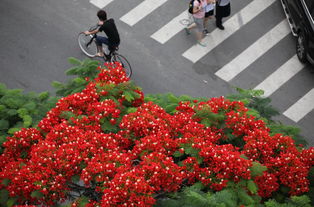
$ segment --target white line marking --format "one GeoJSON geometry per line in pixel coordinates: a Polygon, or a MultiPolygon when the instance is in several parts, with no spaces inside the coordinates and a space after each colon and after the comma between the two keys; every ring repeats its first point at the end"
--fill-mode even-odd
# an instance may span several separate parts
{"type": "Polygon", "coordinates": [[[145,17],[156,9],[167,1],[168,0],[145,0],[126,14],[120,18],[120,20],[132,26],[145,17]]]}
{"type": "Polygon", "coordinates": [[[187,19],[189,19],[187,11],[184,11],[179,15],[174,18],[169,22],[153,34],[150,37],[163,44],[166,42],[182,30],[186,27],[186,26],[180,23],[180,20],[187,19]]]}
{"type": "Polygon", "coordinates": [[[313,88],[306,94],[283,113],[285,116],[296,122],[297,122],[303,118],[303,117],[314,109],[314,88],[313,88]]]}
{"type": "Polygon", "coordinates": [[[231,80],[261,56],[265,53],[276,44],[283,38],[291,32],[286,19],[282,21],[264,35],[260,38],[253,44],[245,50],[230,62],[222,67],[222,68],[215,73],[219,77],[227,82],[231,80]]]}
{"type": "Polygon", "coordinates": [[[95,6],[101,9],[103,8],[113,1],[115,0],[90,0],[90,3],[94,4],[95,6]]]}
{"type": "Polygon", "coordinates": [[[304,66],[298,59],[296,55],[295,55],[291,58],[279,68],[269,76],[262,82],[257,86],[256,85],[255,89],[262,89],[264,92],[264,96],[267,97],[271,95],[273,93],[285,83],[300,71],[302,70],[304,66]]]}
{"type": "Polygon", "coordinates": [[[183,53],[182,55],[194,63],[196,62],[208,53],[218,45],[250,21],[273,3],[276,1],[274,0],[255,0],[250,3],[244,8],[236,14],[229,19],[224,23],[225,29],[224,31],[217,29],[210,33],[211,34],[203,39],[207,43],[207,47],[203,47],[196,44],[183,53]]]}

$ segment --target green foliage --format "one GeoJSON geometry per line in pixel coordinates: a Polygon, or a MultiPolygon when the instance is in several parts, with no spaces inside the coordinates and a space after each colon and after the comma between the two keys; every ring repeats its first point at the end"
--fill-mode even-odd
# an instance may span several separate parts
{"type": "Polygon", "coordinates": [[[265,207],[311,207],[310,200],[308,196],[304,195],[302,196],[293,196],[289,199],[286,199],[284,203],[280,203],[273,199],[271,199],[265,202],[265,207]]]}
{"type": "MultiPolygon", "coordinates": [[[[187,187],[183,188],[183,190],[175,194],[169,194],[166,198],[158,199],[157,202],[156,207],[160,207],[164,206],[171,207],[233,207],[242,205],[254,207],[263,206],[259,204],[261,200],[260,197],[254,195],[250,195],[242,188],[244,187],[239,184],[230,183],[229,187],[223,190],[218,192],[214,192],[208,189],[200,183],[195,183],[194,185],[187,187]]],[[[244,184],[248,184],[245,181],[244,184]]]]}
{"type": "Polygon", "coordinates": [[[66,71],[66,75],[74,75],[78,77],[76,77],[68,80],[68,82],[64,84],[56,81],[52,82],[52,86],[56,89],[56,93],[57,95],[62,97],[75,93],[82,91],[84,89],[88,82],[86,79],[94,79],[100,71],[96,69],[99,65],[99,62],[94,60],[88,59],[81,61],[75,58],[71,57],[72,58],[68,58],[69,63],[70,63],[75,66],[66,71]]]}
{"type": "Polygon", "coordinates": [[[253,177],[254,179],[254,177],[263,175],[263,172],[267,170],[267,167],[262,165],[258,162],[252,162],[252,167],[250,169],[252,178],[253,177]]]}
{"type": "Polygon", "coordinates": [[[204,101],[208,100],[208,98],[194,98],[187,95],[176,96],[171,93],[166,93],[164,94],[145,94],[145,99],[144,99],[146,102],[151,101],[158,105],[164,109],[165,109],[167,113],[172,114],[173,114],[176,112],[175,108],[178,104],[180,102],[184,102],[188,101],[192,102],[193,100],[204,101]]]}
{"type": "Polygon", "coordinates": [[[270,134],[271,135],[273,135],[279,133],[288,136],[292,137],[294,140],[296,145],[300,145],[300,144],[305,146],[308,144],[304,137],[300,135],[301,131],[300,128],[298,128],[294,126],[284,125],[278,122],[274,123],[269,123],[268,126],[271,129],[270,134]]]}
{"type": "Polygon", "coordinates": [[[314,167],[311,167],[308,177],[308,178],[310,182],[310,189],[308,193],[305,195],[309,196],[309,197],[311,201],[311,205],[314,206],[314,167]]]}
{"type": "Polygon", "coordinates": [[[31,194],[31,197],[39,199],[43,197],[44,195],[44,194],[37,190],[35,192],[34,190],[31,194]]]}
{"type": "MultiPolygon", "coordinates": [[[[56,104],[57,99],[53,97],[50,97],[48,92],[38,94],[32,93],[25,93],[21,90],[13,89],[7,89],[4,84],[0,84],[0,146],[5,142],[7,137],[12,135],[14,132],[18,131],[22,128],[33,127],[37,125],[39,121],[43,118],[48,111],[50,109],[56,104]]],[[[0,147],[0,154],[2,153],[2,147],[0,147]]]]}
{"type": "Polygon", "coordinates": [[[1,190],[0,191],[0,206],[6,206],[6,204],[9,198],[9,192],[7,190],[3,189],[1,190]]]}

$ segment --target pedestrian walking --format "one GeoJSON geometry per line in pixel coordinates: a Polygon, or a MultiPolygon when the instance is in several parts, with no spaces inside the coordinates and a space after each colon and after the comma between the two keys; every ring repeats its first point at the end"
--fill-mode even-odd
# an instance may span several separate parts
{"type": "Polygon", "coordinates": [[[209,19],[211,19],[213,17],[214,13],[215,4],[215,0],[207,0],[207,4],[205,8],[205,12],[204,25],[204,29],[203,33],[206,35],[210,34],[209,33],[207,29],[209,19]]]}
{"type": "Polygon", "coordinates": [[[217,0],[216,7],[216,16],[215,14],[216,20],[216,25],[219,29],[224,30],[224,26],[222,24],[222,18],[230,16],[231,11],[230,0],[217,0]]]}
{"type": "Polygon", "coordinates": [[[207,4],[207,0],[194,0],[193,3],[193,14],[194,24],[192,24],[185,28],[185,30],[187,34],[190,34],[190,30],[195,27],[197,28],[196,35],[197,43],[202,46],[206,48],[206,44],[202,41],[204,37],[203,33],[204,29],[204,28],[205,8],[207,4]]]}

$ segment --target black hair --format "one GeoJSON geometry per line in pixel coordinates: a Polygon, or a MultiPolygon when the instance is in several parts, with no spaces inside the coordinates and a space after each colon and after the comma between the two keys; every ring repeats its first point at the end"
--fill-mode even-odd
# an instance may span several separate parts
{"type": "Polygon", "coordinates": [[[103,10],[99,10],[97,13],[98,18],[103,21],[106,21],[107,19],[107,13],[103,10]]]}

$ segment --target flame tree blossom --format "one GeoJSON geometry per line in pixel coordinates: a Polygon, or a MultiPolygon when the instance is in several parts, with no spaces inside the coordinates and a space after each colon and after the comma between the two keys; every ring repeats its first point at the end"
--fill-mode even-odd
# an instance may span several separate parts
{"type": "Polygon", "coordinates": [[[100,72],[98,77],[90,82],[83,91],[60,99],[41,121],[36,128],[23,129],[17,132],[2,145],[6,149],[0,156],[0,190],[6,190],[9,196],[16,199],[16,205],[35,205],[50,206],[68,199],[72,199],[72,206],[78,206],[83,190],[87,206],[152,206],[160,194],[179,191],[182,187],[199,182],[216,192],[225,188],[229,182],[252,181],[258,188],[257,195],[268,198],[282,186],[288,187],[290,195],[301,195],[309,190],[308,173],[314,162],[314,148],[305,149],[297,148],[291,138],[280,134],[272,135],[264,122],[248,114],[248,110],[242,102],[229,100],[222,97],[213,98],[202,102],[195,100],[178,102],[174,113],[169,113],[154,102],[144,102],[144,95],[140,88],[133,85],[125,75],[121,67],[110,63],[108,69],[99,67],[100,72]],[[227,142],[231,137],[243,144],[233,145],[227,142]],[[266,168],[259,173],[255,173],[254,165],[266,168]],[[78,194],[72,194],[76,189],[78,194]]]}

